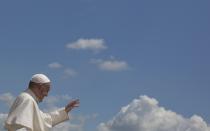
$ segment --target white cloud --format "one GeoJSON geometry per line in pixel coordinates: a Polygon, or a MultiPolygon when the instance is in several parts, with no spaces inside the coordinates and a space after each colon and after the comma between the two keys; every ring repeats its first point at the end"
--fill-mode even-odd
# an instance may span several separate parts
{"type": "Polygon", "coordinates": [[[107,122],[101,123],[98,127],[98,131],[210,131],[210,128],[206,122],[199,116],[195,115],[190,118],[185,118],[182,116],[172,111],[166,109],[158,105],[158,101],[153,98],[150,98],[146,96],[140,96],[140,98],[139,99],[135,99],[129,104],[121,109],[119,113],[110,120],[107,122]]]}
{"type": "Polygon", "coordinates": [[[64,66],[58,62],[54,62],[49,64],[48,63],[48,67],[52,69],[57,69],[62,68],[62,73],[64,78],[74,77],[78,74],[74,69],[67,67],[64,68],[64,66]]]}
{"type": "Polygon", "coordinates": [[[99,64],[100,69],[104,70],[117,71],[124,70],[128,68],[128,66],[126,62],[124,61],[118,61],[114,60],[116,61],[103,61],[103,62],[99,64]]]}
{"type": "Polygon", "coordinates": [[[4,121],[6,120],[7,114],[1,113],[0,114],[0,131],[4,131],[5,130],[4,127],[4,121]]]}
{"type": "Polygon", "coordinates": [[[78,74],[74,69],[68,68],[64,70],[64,73],[65,77],[74,77],[78,74]]]}
{"type": "Polygon", "coordinates": [[[11,93],[3,93],[5,94],[0,94],[0,101],[5,102],[7,105],[8,106],[10,107],[12,104],[15,98],[11,93]]]}
{"type": "MultiPolygon", "coordinates": [[[[12,104],[15,99],[15,97],[10,93],[2,93],[4,94],[0,94],[0,101],[7,105],[8,107],[9,108],[12,104]]],[[[5,130],[4,127],[4,121],[6,120],[7,114],[5,113],[0,112],[0,131],[4,131],[5,130]]]]}
{"type": "Polygon", "coordinates": [[[56,126],[51,130],[54,131],[71,131],[69,130],[76,131],[83,131],[83,127],[84,125],[80,123],[81,124],[74,124],[69,122],[65,122],[63,123],[62,123],[56,126]]]}
{"type": "Polygon", "coordinates": [[[49,96],[44,99],[43,104],[45,105],[43,110],[46,112],[55,110],[59,108],[57,105],[61,102],[68,102],[73,98],[71,96],[67,95],[55,95],[53,96],[49,96]]]}
{"type": "Polygon", "coordinates": [[[91,63],[93,63],[97,65],[99,69],[107,71],[120,71],[129,69],[127,62],[123,61],[116,60],[114,59],[107,60],[97,59],[93,59],[92,58],[91,63]]]}
{"type": "Polygon", "coordinates": [[[57,62],[53,62],[53,63],[48,64],[48,67],[53,69],[57,69],[62,67],[62,65],[61,64],[57,62]]]}
{"type": "Polygon", "coordinates": [[[89,121],[96,119],[97,115],[95,114],[91,115],[85,116],[77,116],[71,115],[71,121],[68,121],[60,124],[54,127],[52,131],[71,131],[69,130],[76,131],[82,131],[86,130],[83,128],[85,128],[85,124],[89,121]]]}
{"type": "Polygon", "coordinates": [[[78,49],[87,50],[91,50],[95,52],[97,52],[101,50],[103,50],[107,48],[105,45],[105,43],[103,39],[81,39],[83,38],[77,40],[77,41],[67,44],[66,47],[70,49],[78,49]]]}

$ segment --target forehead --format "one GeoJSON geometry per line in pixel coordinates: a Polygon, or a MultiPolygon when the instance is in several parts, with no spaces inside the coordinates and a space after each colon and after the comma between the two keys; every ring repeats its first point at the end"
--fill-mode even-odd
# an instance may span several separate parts
{"type": "Polygon", "coordinates": [[[44,83],[41,85],[48,87],[52,86],[51,85],[50,83],[44,83]]]}
{"type": "Polygon", "coordinates": [[[51,88],[51,84],[49,83],[45,83],[40,85],[43,87],[45,88],[43,89],[49,90],[51,88]]]}

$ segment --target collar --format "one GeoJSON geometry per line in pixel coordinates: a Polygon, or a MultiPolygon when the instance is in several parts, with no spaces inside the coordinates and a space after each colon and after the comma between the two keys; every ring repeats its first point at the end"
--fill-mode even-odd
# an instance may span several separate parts
{"type": "Polygon", "coordinates": [[[26,89],[25,92],[32,96],[34,100],[38,103],[39,103],[39,100],[36,96],[31,89],[26,89]]]}

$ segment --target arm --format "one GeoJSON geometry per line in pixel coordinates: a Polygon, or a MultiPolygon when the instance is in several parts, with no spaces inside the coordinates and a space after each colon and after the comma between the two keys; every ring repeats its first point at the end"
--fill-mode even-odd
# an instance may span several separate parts
{"type": "Polygon", "coordinates": [[[66,108],[61,108],[55,111],[49,113],[45,113],[41,114],[44,116],[45,121],[50,121],[52,122],[48,122],[52,124],[52,126],[54,126],[60,123],[69,119],[68,113],[74,108],[79,106],[79,100],[73,100],[69,102],[65,107],[66,108]]]}

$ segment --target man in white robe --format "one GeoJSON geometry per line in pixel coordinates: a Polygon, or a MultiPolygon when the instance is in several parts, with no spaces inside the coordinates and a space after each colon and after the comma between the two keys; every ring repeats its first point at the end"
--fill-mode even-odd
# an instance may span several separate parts
{"type": "Polygon", "coordinates": [[[14,102],[11,108],[7,118],[5,122],[5,128],[9,131],[48,131],[54,126],[60,123],[69,119],[68,112],[70,112],[74,107],[78,107],[79,105],[79,100],[75,100],[71,101],[64,107],[57,110],[53,112],[48,113],[44,113],[39,109],[38,104],[40,102],[47,96],[49,91],[50,91],[50,80],[46,75],[42,74],[37,74],[33,75],[29,83],[28,89],[27,89],[18,96],[14,102]]]}

